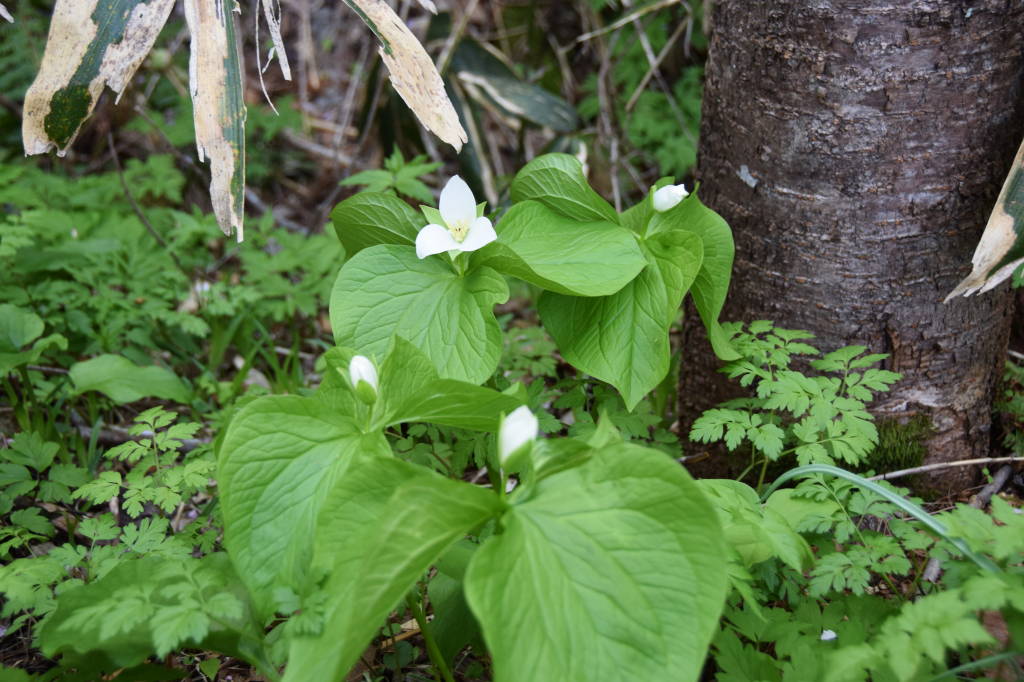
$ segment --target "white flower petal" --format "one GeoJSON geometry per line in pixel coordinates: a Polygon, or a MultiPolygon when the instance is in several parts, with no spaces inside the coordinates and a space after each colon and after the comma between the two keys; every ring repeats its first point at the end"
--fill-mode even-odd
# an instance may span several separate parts
{"type": "Polygon", "coordinates": [[[502,422],[499,431],[499,459],[504,465],[508,458],[522,447],[536,439],[539,431],[539,421],[527,406],[521,406],[508,415],[502,422]]]}
{"type": "Polygon", "coordinates": [[[485,217],[481,217],[475,219],[471,225],[467,236],[459,246],[461,251],[474,251],[497,239],[497,235],[490,220],[485,217]]]}
{"type": "Polygon", "coordinates": [[[365,356],[361,355],[356,355],[350,360],[349,371],[350,379],[353,386],[356,386],[360,381],[364,381],[370,385],[375,391],[378,389],[378,376],[376,368],[371,360],[365,356]]]}
{"type": "Polygon", "coordinates": [[[837,639],[837,634],[834,630],[826,629],[822,631],[822,632],[820,637],[821,641],[832,641],[837,639]]]}
{"type": "Polygon", "coordinates": [[[664,212],[673,208],[677,205],[689,194],[682,183],[678,185],[669,185],[656,190],[653,196],[652,201],[654,209],[659,212],[664,212]]]}
{"type": "Polygon", "coordinates": [[[476,217],[476,202],[472,192],[466,182],[456,175],[451,178],[442,190],[439,199],[439,210],[448,226],[452,227],[461,222],[469,226],[476,217]]]}
{"type": "Polygon", "coordinates": [[[446,228],[435,224],[429,224],[419,231],[416,240],[416,249],[417,257],[422,259],[432,255],[455,249],[461,249],[460,245],[453,238],[446,228]]]}

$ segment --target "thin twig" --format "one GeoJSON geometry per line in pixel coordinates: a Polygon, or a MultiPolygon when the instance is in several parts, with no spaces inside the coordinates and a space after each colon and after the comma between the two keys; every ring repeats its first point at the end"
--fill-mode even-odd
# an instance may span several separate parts
{"type": "Polygon", "coordinates": [[[682,4],[680,0],[660,0],[662,1],[644,7],[601,28],[581,35],[575,41],[573,45],[588,41],[594,38],[614,31],[649,13],[660,10],[673,4],[682,4]]]}
{"type": "Polygon", "coordinates": [[[1024,457],[1018,456],[1007,456],[1009,457],[991,458],[981,458],[940,463],[925,465],[913,468],[905,469],[874,476],[867,479],[872,481],[879,480],[886,480],[936,470],[955,467],[1014,462],[1024,462],[1024,457]]]}
{"type": "Polygon", "coordinates": [[[460,15],[454,28],[448,37],[440,54],[437,60],[436,67],[439,73],[444,76],[450,64],[451,59],[458,44],[462,39],[466,31],[468,23],[480,0],[469,0],[468,4],[460,15]]]}
{"type": "Polygon", "coordinates": [[[678,23],[679,24],[653,62],[650,62],[650,67],[635,89],[628,101],[625,108],[626,112],[631,112],[635,106],[642,92],[646,89],[647,85],[656,72],[660,74],[660,67],[662,63],[667,56],[677,40],[686,32],[687,28],[693,21],[692,17],[688,17],[686,21],[678,23]]]}
{"type": "Polygon", "coordinates": [[[27,365],[27,369],[33,371],[38,371],[45,374],[60,374],[64,375],[69,374],[69,370],[63,368],[34,365],[27,365]]]}
{"type": "Polygon", "coordinates": [[[111,132],[107,131],[108,143],[123,191],[137,217],[154,239],[166,252],[185,277],[187,281],[191,281],[192,275],[185,268],[168,244],[152,225],[135,199],[127,183],[111,132]]]}

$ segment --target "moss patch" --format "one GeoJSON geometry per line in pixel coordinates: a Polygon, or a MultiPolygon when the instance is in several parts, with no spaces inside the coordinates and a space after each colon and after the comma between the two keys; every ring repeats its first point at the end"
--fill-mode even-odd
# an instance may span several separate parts
{"type": "Polygon", "coordinates": [[[898,418],[885,418],[878,421],[879,444],[868,457],[865,467],[882,473],[920,466],[927,453],[926,440],[933,435],[934,431],[930,417],[923,415],[917,415],[902,423],[898,418]]]}

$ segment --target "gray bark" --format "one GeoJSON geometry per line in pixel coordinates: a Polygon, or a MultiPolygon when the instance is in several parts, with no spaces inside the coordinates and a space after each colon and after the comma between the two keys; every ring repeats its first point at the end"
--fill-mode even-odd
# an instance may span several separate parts
{"type": "MultiPolygon", "coordinates": [[[[854,343],[892,355],[885,365],[905,377],[877,408],[881,413],[930,416],[936,432],[929,444],[929,463],[988,455],[990,448],[990,404],[1005,355],[1013,302],[1005,286],[980,297],[943,304],[942,299],[969,270],[969,259],[1024,129],[1024,3],[1019,0],[912,0],[884,2],[861,0],[723,0],[715,3],[706,83],[698,174],[702,199],[726,218],[734,231],[737,247],[733,284],[723,319],[772,319],[780,326],[813,331],[823,351],[854,343]]],[[[685,422],[727,394],[712,358],[685,364],[680,396],[685,422]]],[[[969,472],[953,470],[940,482],[949,490],[963,485],[969,472]]],[[[698,328],[688,324],[689,359],[703,346],[698,328]]]]}

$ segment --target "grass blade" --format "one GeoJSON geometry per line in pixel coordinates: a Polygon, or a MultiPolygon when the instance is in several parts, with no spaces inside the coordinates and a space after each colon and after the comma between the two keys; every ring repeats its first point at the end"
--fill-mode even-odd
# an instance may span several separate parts
{"type": "Polygon", "coordinates": [[[921,522],[924,526],[953,545],[965,556],[969,558],[985,571],[1000,572],[999,568],[989,559],[972,551],[961,538],[951,535],[945,525],[918,505],[876,483],[858,475],[835,466],[820,464],[813,464],[796,468],[786,472],[777,479],[761,497],[765,499],[785,482],[797,478],[804,478],[814,474],[826,474],[852,482],[864,489],[872,492],[893,504],[909,515],[921,522]]]}

